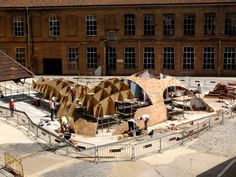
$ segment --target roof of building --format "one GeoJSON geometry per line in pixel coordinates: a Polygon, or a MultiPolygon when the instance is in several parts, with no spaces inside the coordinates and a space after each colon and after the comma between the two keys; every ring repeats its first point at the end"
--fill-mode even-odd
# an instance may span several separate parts
{"type": "Polygon", "coordinates": [[[34,75],[33,73],[23,66],[17,62],[12,58],[5,54],[4,52],[0,51],[0,82],[5,81],[11,81],[9,80],[19,81],[20,79],[29,78],[33,77],[34,75]]]}
{"type": "Polygon", "coordinates": [[[51,7],[56,6],[54,7],[61,6],[99,6],[118,5],[162,5],[183,4],[210,4],[229,3],[236,2],[236,0],[190,0],[192,1],[186,0],[19,0],[0,0],[1,7],[7,7],[11,8],[16,7],[51,7]]]}

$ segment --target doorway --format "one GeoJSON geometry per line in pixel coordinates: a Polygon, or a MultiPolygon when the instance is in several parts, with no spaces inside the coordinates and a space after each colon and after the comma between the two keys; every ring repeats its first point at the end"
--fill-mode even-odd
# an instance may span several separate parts
{"type": "Polygon", "coordinates": [[[62,59],[58,58],[44,58],[43,61],[44,74],[47,75],[62,75],[62,59]]]}
{"type": "Polygon", "coordinates": [[[116,49],[113,47],[106,47],[106,75],[111,75],[116,72],[116,49]]]}

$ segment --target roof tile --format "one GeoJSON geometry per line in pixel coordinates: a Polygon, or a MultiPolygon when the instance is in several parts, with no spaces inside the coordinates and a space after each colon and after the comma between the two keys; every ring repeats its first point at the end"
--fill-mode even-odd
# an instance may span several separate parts
{"type": "Polygon", "coordinates": [[[34,74],[26,68],[7,55],[4,52],[0,51],[0,83],[1,81],[18,80],[24,78],[30,78],[34,76],[34,74]]]}

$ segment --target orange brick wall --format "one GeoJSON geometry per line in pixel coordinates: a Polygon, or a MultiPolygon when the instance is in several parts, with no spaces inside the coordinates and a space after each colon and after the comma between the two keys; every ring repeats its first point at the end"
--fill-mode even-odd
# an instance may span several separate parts
{"type": "Polygon", "coordinates": [[[143,48],[147,46],[155,47],[155,71],[165,73],[163,74],[178,75],[207,76],[234,76],[236,71],[227,71],[223,70],[223,50],[225,46],[236,47],[236,36],[224,36],[224,16],[226,12],[232,12],[236,13],[236,6],[209,6],[203,5],[193,6],[165,6],[139,7],[132,6],[130,7],[87,7],[81,8],[77,7],[69,8],[29,9],[28,13],[30,17],[30,30],[31,32],[29,36],[25,32],[25,37],[14,37],[12,34],[12,17],[18,15],[26,17],[26,9],[0,9],[0,49],[6,48],[10,56],[15,58],[15,48],[20,47],[26,48],[26,66],[32,70],[36,74],[43,74],[43,58],[62,58],[62,68],[63,74],[89,74],[95,70],[87,70],[86,51],[86,47],[96,47],[98,54],[98,63],[102,68],[102,74],[106,75],[106,65],[104,57],[106,33],[106,28],[104,18],[105,15],[109,15],[115,17],[115,23],[108,24],[115,27],[117,41],[109,45],[116,48],[117,60],[117,70],[112,74],[121,75],[128,75],[138,71],[143,70],[143,48]],[[196,17],[195,37],[187,37],[183,36],[183,17],[184,13],[195,13],[196,17]],[[215,47],[216,51],[215,56],[215,70],[209,71],[202,70],[203,60],[203,48],[208,46],[215,47]],[[174,47],[175,53],[175,70],[162,70],[162,53],[163,47],[174,47]],[[183,70],[183,47],[187,46],[195,47],[195,61],[194,70],[187,71],[183,70]],[[156,28],[154,37],[143,37],[143,14],[155,14],[155,18],[156,28]],[[204,13],[209,13],[211,12],[216,13],[216,35],[211,37],[204,35],[204,13]],[[175,36],[168,38],[163,36],[163,14],[175,14],[175,36]],[[125,47],[135,47],[136,51],[136,68],[131,70],[124,68],[123,58],[125,47]],[[124,14],[135,14],[136,22],[136,35],[132,37],[124,36],[124,14]],[[69,47],[79,47],[79,70],[69,70],[67,61],[68,56],[67,52],[69,47]],[[48,19],[52,14],[60,17],[60,36],[51,38],[48,34],[48,19]],[[86,15],[95,15],[97,19],[97,36],[93,37],[85,35],[85,19],[86,15]],[[28,51],[28,47],[32,48],[32,53],[28,51]],[[30,42],[27,41],[30,37],[30,42]]]}

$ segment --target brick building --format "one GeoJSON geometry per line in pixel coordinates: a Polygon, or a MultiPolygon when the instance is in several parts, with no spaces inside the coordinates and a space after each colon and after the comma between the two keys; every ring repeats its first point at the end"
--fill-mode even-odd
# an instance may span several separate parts
{"type": "Polygon", "coordinates": [[[105,0],[101,1],[91,0],[50,0],[46,1],[30,0],[22,0],[18,2],[14,0],[0,0],[0,49],[37,74],[91,74],[97,67],[101,66],[103,75],[128,75],[135,72],[147,69],[166,74],[174,75],[205,76],[232,76],[236,75],[236,0],[190,0],[167,0],[105,0]]]}

